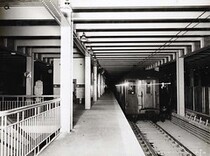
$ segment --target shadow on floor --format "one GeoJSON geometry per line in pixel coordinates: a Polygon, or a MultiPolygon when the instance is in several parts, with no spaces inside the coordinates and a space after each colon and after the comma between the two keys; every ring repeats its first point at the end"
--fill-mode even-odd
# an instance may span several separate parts
{"type": "Polygon", "coordinates": [[[74,104],[73,108],[74,106],[73,111],[73,125],[74,127],[77,123],[82,114],[85,112],[85,108],[84,104],[74,104]]]}

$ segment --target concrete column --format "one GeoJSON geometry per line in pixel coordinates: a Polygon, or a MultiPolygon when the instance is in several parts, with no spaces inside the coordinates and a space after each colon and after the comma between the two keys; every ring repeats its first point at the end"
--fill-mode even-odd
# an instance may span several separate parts
{"type": "Polygon", "coordinates": [[[28,48],[26,52],[27,53],[26,62],[26,71],[25,75],[26,77],[26,95],[33,95],[34,91],[33,92],[34,86],[34,54],[32,53],[32,49],[30,48],[28,48]]]}
{"type": "Polygon", "coordinates": [[[191,52],[197,51],[196,50],[196,48],[195,43],[192,43],[191,48],[191,52]]]}
{"type": "Polygon", "coordinates": [[[67,18],[63,17],[62,16],[60,29],[61,31],[61,79],[61,90],[60,88],[61,94],[60,93],[61,100],[61,132],[65,132],[69,133],[72,130],[73,126],[73,25],[71,22],[71,14],[72,10],[68,7],[64,7],[66,8],[61,11],[64,12],[67,18]]]}
{"type": "Polygon", "coordinates": [[[185,83],[184,85],[184,58],[180,57],[178,52],[176,55],[176,66],[177,82],[177,114],[182,115],[180,116],[185,116],[185,102],[184,87],[185,83]]]}
{"type": "Polygon", "coordinates": [[[94,78],[93,73],[93,69],[91,65],[91,101],[93,99],[94,95],[93,87],[94,89],[93,84],[93,78],[94,80],[93,76],[94,78]]]}
{"type": "Polygon", "coordinates": [[[100,98],[101,94],[101,74],[99,72],[98,77],[98,88],[97,86],[98,90],[98,98],[100,98]]]}
{"type": "Polygon", "coordinates": [[[102,94],[106,93],[105,92],[105,80],[103,74],[102,77],[102,81],[103,79],[102,84],[102,94]]]}
{"type": "Polygon", "coordinates": [[[94,102],[97,101],[97,64],[98,63],[94,62],[93,71],[93,100],[94,102]]]}
{"type": "Polygon", "coordinates": [[[205,39],[203,37],[200,41],[200,48],[204,48],[205,46],[205,39]]]}
{"type": "Polygon", "coordinates": [[[85,59],[85,109],[90,109],[91,107],[91,58],[90,56],[86,56],[85,59]]]}
{"type": "Polygon", "coordinates": [[[194,90],[194,69],[191,69],[190,72],[190,86],[192,89],[192,109],[195,110],[195,103],[194,90]]]}
{"type": "Polygon", "coordinates": [[[102,96],[104,92],[104,82],[103,75],[101,75],[101,85],[100,83],[101,87],[101,92],[100,92],[102,96]]]}

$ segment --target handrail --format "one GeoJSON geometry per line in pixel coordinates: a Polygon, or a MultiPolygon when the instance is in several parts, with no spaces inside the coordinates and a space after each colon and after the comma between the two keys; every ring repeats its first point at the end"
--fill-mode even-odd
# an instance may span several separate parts
{"type": "Polygon", "coordinates": [[[189,112],[197,114],[201,116],[203,116],[207,118],[210,118],[210,115],[209,115],[195,111],[188,109],[186,109],[186,112],[189,112]]]}
{"type": "Polygon", "coordinates": [[[205,126],[209,126],[209,122],[210,116],[202,113],[190,110],[191,109],[186,109],[186,117],[187,115],[192,119],[191,117],[193,116],[193,120],[197,121],[201,124],[204,124],[205,126]],[[190,116],[189,114],[190,112],[190,116]]]}
{"type": "Polygon", "coordinates": [[[27,111],[25,110],[36,108],[42,106],[43,106],[49,103],[56,102],[60,101],[60,97],[59,99],[49,100],[50,101],[41,102],[31,105],[20,107],[17,108],[4,111],[0,111],[0,118],[2,116],[9,115],[22,112],[23,111],[27,111]]]}
{"type": "Polygon", "coordinates": [[[0,112],[0,156],[9,155],[18,155],[22,156],[25,155],[38,154],[40,150],[50,143],[56,137],[57,137],[60,131],[60,98],[51,100],[39,102],[31,105],[24,106],[0,112]]]}
{"type": "Polygon", "coordinates": [[[45,101],[49,101],[50,100],[59,98],[59,95],[39,95],[41,96],[35,95],[0,95],[0,111],[4,111],[14,109],[20,107],[26,106],[29,105],[33,105],[33,104],[45,101]]]}

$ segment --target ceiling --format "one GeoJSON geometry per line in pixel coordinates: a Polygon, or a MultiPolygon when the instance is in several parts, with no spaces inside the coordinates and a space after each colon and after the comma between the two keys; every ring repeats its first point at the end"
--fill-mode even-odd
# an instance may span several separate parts
{"type": "MultiPolygon", "coordinates": [[[[189,1],[175,0],[158,0],[154,1],[150,0],[141,1],[137,0],[124,0],[120,1],[106,0],[94,1],[96,0],[71,0],[70,4],[73,10],[73,16],[74,30],[79,38],[84,33],[87,39],[84,43],[88,50],[93,52],[94,57],[98,60],[99,65],[111,76],[120,76],[128,73],[134,71],[139,68],[144,69],[150,69],[160,65],[174,60],[176,53],[188,54],[205,47],[204,39],[210,36],[210,0],[193,0],[189,1]]],[[[0,19],[0,24],[1,28],[9,27],[19,27],[20,32],[23,26],[29,32],[33,31],[38,33],[27,33],[19,36],[17,32],[12,35],[8,33],[3,35],[3,37],[19,39],[29,39],[31,40],[46,39],[50,41],[44,45],[35,48],[39,48],[48,47],[50,52],[52,48],[59,48],[55,42],[60,39],[60,35],[55,31],[59,31],[59,27],[52,16],[48,15],[43,9],[38,9],[44,14],[38,14],[37,6],[42,7],[42,5],[32,5],[33,9],[27,9],[32,1],[26,1],[19,1],[21,6],[24,4],[24,9],[19,10],[19,15],[15,18],[10,15],[0,19]],[[35,26],[32,28],[27,28],[27,26],[35,26]]],[[[3,4],[14,4],[14,2],[5,1],[3,4]]],[[[55,4],[57,4],[56,0],[53,0],[55,4]]],[[[59,54],[59,49],[57,51],[59,54]]]]}
{"type": "Polygon", "coordinates": [[[134,0],[128,1],[124,0],[118,2],[111,0],[94,1],[90,0],[86,1],[78,0],[72,0],[71,5],[73,9],[73,19],[78,36],[82,36],[84,32],[88,40],[85,42],[87,47],[93,51],[102,68],[112,75],[122,75],[133,71],[137,68],[147,68],[151,66],[166,63],[175,59],[175,54],[181,51],[186,54],[198,49],[202,48],[201,41],[204,38],[210,36],[210,1],[200,1],[200,4],[196,1],[187,2],[179,1],[150,1],[140,1],[134,0]]]}

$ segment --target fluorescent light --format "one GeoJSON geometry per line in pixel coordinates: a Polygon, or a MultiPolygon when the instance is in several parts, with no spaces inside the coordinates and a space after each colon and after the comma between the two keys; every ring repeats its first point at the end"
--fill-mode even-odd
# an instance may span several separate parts
{"type": "Polygon", "coordinates": [[[16,55],[16,52],[11,52],[11,55],[16,55]]]}

